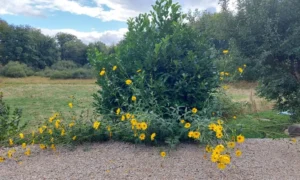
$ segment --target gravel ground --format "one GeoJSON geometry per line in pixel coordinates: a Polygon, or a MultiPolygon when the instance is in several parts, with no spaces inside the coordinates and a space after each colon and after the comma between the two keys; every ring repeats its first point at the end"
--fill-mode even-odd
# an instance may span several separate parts
{"type": "MultiPolygon", "coordinates": [[[[57,154],[46,150],[41,152],[37,147],[32,147],[33,152],[31,157],[21,157],[21,163],[17,163],[12,160],[8,160],[4,163],[0,163],[0,180],[23,179],[29,180],[42,179],[82,180],[89,179],[157,179],[161,180],[166,179],[183,179],[187,180],[198,179],[226,179],[230,180],[237,179],[248,180],[246,179],[287,180],[300,180],[300,157],[299,144],[291,144],[288,139],[279,140],[263,139],[248,139],[241,147],[243,154],[239,159],[234,158],[233,163],[224,171],[217,170],[216,165],[204,159],[204,149],[196,145],[190,144],[181,144],[177,149],[170,152],[166,158],[159,157],[160,148],[154,147],[146,147],[141,145],[135,146],[132,144],[117,142],[109,142],[97,144],[87,144],[83,146],[79,146],[72,150],[65,148],[58,148],[57,154]]],[[[5,151],[0,149],[0,153],[5,151]]]]}

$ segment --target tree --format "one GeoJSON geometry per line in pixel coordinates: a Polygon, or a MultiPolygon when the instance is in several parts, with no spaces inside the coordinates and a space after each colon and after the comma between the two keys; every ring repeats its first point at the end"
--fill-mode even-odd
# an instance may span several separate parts
{"type": "Polygon", "coordinates": [[[63,47],[64,51],[63,49],[62,55],[65,61],[66,60],[71,60],[78,64],[83,65],[87,63],[88,63],[87,58],[87,46],[79,40],[77,39],[78,40],[69,41],[64,44],[63,47]]]}
{"type": "Polygon", "coordinates": [[[58,33],[56,36],[57,42],[58,42],[61,55],[61,60],[70,60],[75,62],[75,63],[83,65],[87,63],[88,62],[87,59],[86,55],[87,53],[87,46],[80,40],[75,36],[70,34],[64,33],[58,33]]]}
{"type": "Polygon", "coordinates": [[[0,25],[0,35],[1,39],[0,44],[0,59],[2,64],[6,64],[10,61],[18,61],[34,68],[44,69],[46,66],[51,66],[51,65],[58,60],[58,51],[56,43],[53,38],[43,35],[40,30],[27,26],[12,26],[1,20],[0,25]]]}

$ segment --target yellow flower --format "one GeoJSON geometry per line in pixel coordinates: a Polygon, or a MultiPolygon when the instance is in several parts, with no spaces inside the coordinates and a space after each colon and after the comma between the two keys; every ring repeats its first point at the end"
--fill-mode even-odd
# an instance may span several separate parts
{"type": "Polygon", "coordinates": [[[225,85],[221,87],[225,90],[228,90],[229,88],[229,86],[225,85]]]}
{"type": "Polygon", "coordinates": [[[161,153],[160,151],[160,156],[164,158],[166,156],[166,152],[162,151],[161,153]]]}
{"type": "Polygon", "coordinates": [[[231,142],[233,141],[229,142],[228,141],[227,146],[230,148],[234,148],[235,146],[235,142],[231,142]]]}
{"type": "Polygon", "coordinates": [[[44,133],[42,132],[44,131],[42,127],[41,127],[38,129],[40,134],[44,133]]]}
{"type": "Polygon", "coordinates": [[[233,119],[236,119],[238,117],[234,116],[233,115],[233,119]]]}
{"type": "Polygon", "coordinates": [[[296,144],[297,140],[296,138],[292,138],[291,140],[294,144],[295,142],[296,144]]]}
{"type": "Polygon", "coordinates": [[[215,150],[219,152],[223,152],[225,149],[225,147],[221,144],[220,144],[216,146],[215,149],[215,150]]]}
{"type": "Polygon", "coordinates": [[[129,122],[131,122],[131,125],[135,126],[137,124],[137,120],[135,119],[133,119],[129,122]]]}
{"type": "Polygon", "coordinates": [[[142,122],[141,125],[142,130],[146,130],[147,128],[147,124],[144,122],[142,122]]]}
{"type": "Polygon", "coordinates": [[[123,114],[121,117],[121,121],[124,121],[125,120],[125,116],[123,114]]]}
{"type": "Polygon", "coordinates": [[[138,73],[142,71],[141,69],[138,69],[137,72],[138,73]]]}
{"type": "Polygon", "coordinates": [[[114,72],[117,68],[117,66],[113,66],[113,70],[114,72]]]}
{"type": "Polygon", "coordinates": [[[1,156],[0,157],[0,163],[4,162],[5,160],[5,158],[1,156]]]}
{"type": "Polygon", "coordinates": [[[45,148],[46,150],[46,145],[42,144],[39,145],[40,149],[44,150],[45,148]]]}
{"type": "Polygon", "coordinates": [[[131,118],[131,114],[130,113],[126,113],[125,115],[127,119],[130,119],[131,118]]]}
{"type": "Polygon", "coordinates": [[[27,156],[30,156],[31,152],[30,148],[29,148],[23,153],[27,156]]]}
{"type": "Polygon", "coordinates": [[[140,133],[139,139],[143,141],[145,138],[145,134],[143,132],[141,135],[140,133]]]}
{"type": "Polygon", "coordinates": [[[228,54],[229,51],[227,50],[223,50],[223,54],[228,54]]]}
{"type": "Polygon", "coordinates": [[[99,74],[100,76],[104,76],[105,74],[105,70],[101,70],[99,74]]]}
{"type": "Polygon", "coordinates": [[[73,136],[72,139],[74,142],[76,140],[77,136],[73,136]]]}
{"type": "Polygon", "coordinates": [[[24,138],[24,134],[22,133],[19,134],[19,135],[22,140],[24,138]]]}
{"type": "Polygon", "coordinates": [[[187,123],[183,126],[188,129],[189,127],[190,129],[191,124],[189,123],[187,123]]]}
{"type": "Polygon", "coordinates": [[[216,133],[216,137],[219,139],[223,137],[223,133],[219,131],[216,133]]]}
{"type": "Polygon", "coordinates": [[[55,125],[56,128],[58,129],[60,125],[60,120],[56,120],[55,125]]]}
{"type": "Polygon", "coordinates": [[[197,113],[198,109],[197,111],[197,108],[193,108],[192,111],[192,113],[195,113],[193,114],[197,113]]]}
{"type": "Polygon", "coordinates": [[[32,131],[32,137],[36,136],[35,135],[35,131],[32,131]]]}
{"type": "Polygon", "coordinates": [[[225,72],[225,76],[229,76],[230,74],[227,72],[225,72]]]}
{"type": "Polygon", "coordinates": [[[121,109],[119,107],[116,111],[116,114],[119,115],[121,111],[121,109]]]}
{"type": "Polygon", "coordinates": [[[237,135],[237,142],[239,143],[243,143],[245,141],[245,137],[243,135],[239,135],[238,137],[237,135]]]}
{"type": "Polygon", "coordinates": [[[215,131],[217,125],[213,123],[212,122],[209,126],[209,130],[215,131]]]}
{"type": "Polygon", "coordinates": [[[221,82],[224,78],[222,77],[220,77],[221,82]]]}
{"type": "Polygon", "coordinates": [[[243,73],[243,69],[240,67],[239,66],[238,71],[241,73],[243,73]]]}
{"type": "Polygon", "coordinates": [[[217,166],[220,170],[224,170],[226,167],[227,166],[223,163],[218,163],[217,166]]]}
{"type": "Polygon", "coordinates": [[[222,132],[223,128],[222,125],[216,125],[215,130],[217,132],[222,132]]]}
{"type": "Polygon", "coordinates": [[[67,105],[71,108],[73,108],[73,104],[71,103],[70,103],[67,105]]]}
{"type": "Polygon", "coordinates": [[[230,164],[231,160],[231,157],[229,155],[225,154],[226,155],[221,155],[219,159],[220,163],[224,163],[226,165],[230,164]]]}
{"type": "Polygon", "coordinates": [[[194,136],[194,132],[193,131],[189,131],[188,133],[188,137],[191,138],[194,136]]]}
{"type": "Polygon", "coordinates": [[[51,144],[50,148],[54,151],[56,151],[56,147],[55,144],[51,144]]]}
{"type": "Polygon", "coordinates": [[[9,139],[9,145],[12,146],[14,144],[12,139],[9,139]]]}
{"type": "Polygon", "coordinates": [[[51,136],[53,133],[54,132],[50,129],[49,128],[48,132],[51,136]]]}
{"type": "Polygon", "coordinates": [[[26,143],[22,143],[22,148],[25,149],[26,149],[26,143]]]}
{"type": "Polygon", "coordinates": [[[242,155],[242,151],[238,149],[235,153],[237,157],[240,157],[242,155]]]}
{"type": "Polygon", "coordinates": [[[141,123],[136,123],[136,129],[138,130],[142,129],[141,123]]]}
{"type": "Polygon", "coordinates": [[[55,118],[56,117],[50,117],[49,120],[50,123],[52,123],[55,118]]]}
{"type": "Polygon", "coordinates": [[[207,145],[205,149],[207,153],[208,151],[208,153],[212,152],[213,148],[209,145],[207,145]]]}
{"type": "Polygon", "coordinates": [[[61,136],[64,136],[65,134],[65,130],[63,128],[61,131],[61,136]]]}
{"type": "Polygon", "coordinates": [[[132,84],[132,80],[129,79],[124,82],[128,85],[132,84]]]}
{"type": "Polygon", "coordinates": [[[247,65],[245,64],[243,65],[244,69],[247,65]]]}
{"type": "Polygon", "coordinates": [[[59,115],[59,113],[54,113],[53,117],[57,118],[59,115]]]}
{"type": "Polygon", "coordinates": [[[221,125],[224,123],[222,120],[218,119],[217,122],[220,126],[221,125]]]}
{"type": "Polygon", "coordinates": [[[211,157],[211,162],[217,162],[219,159],[219,155],[217,154],[212,154],[211,157]]]}
{"type": "Polygon", "coordinates": [[[135,116],[133,115],[131,115],[131,119],[135,118],[135,116]]]}
{"type": "Polygon", "coordinates": [[[152,133],[151,136],[151,141],[155,141],[154,140],[156,136],[156,133],[152,133]]]}
{"type": "Polygon", "coordinates": [[[69,125],[70,129],[71,128],[75,125],[75,122],[71,122],[69,125]]]}
{"type": "Polygon", "coordinates": [[[193,133],[193,138],[198,139],[199,139],[201,134],[199,134],[201,133],[197,131],[193,133]]]}
{"type": "Polygon", "coordinates": [[[93,125],[93,127],[96,131],[99,127],[100,125],[100,123],[101,122],[95,121],[93,125]]]}
{"type": "Polygon", "coordinates": [[[180,123],[183,124],[185,123],[185,120],[181,119],[183,120],[180,120],[180,123]]]}
{"type": "Polygon", "coordinates": [[[12,149],[7,152],[7,156],[8,158],[12,158],[13,154],[15,153],[15,149],[12,149]]]}
{"type": "Polygon", "coordinates": [[[220,72],[220,76],[224,76],[225,73],[224,72],[220,72]]]}
{"type": "Polygon", "coordinates": [[[137,97],[136,99],[136,96],[132,96],[131,99],[132,101],[136,101],[137,97]]]}

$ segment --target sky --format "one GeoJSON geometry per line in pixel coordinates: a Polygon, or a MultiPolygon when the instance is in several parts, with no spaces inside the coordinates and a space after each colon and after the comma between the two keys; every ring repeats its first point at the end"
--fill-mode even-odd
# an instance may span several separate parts
{"type": "MultiPolygon", "coordinates": [[[[155,0],[0,0],[0,19],[3,19],[10,24],[17,25],[29,25],[33,27],[41,29],[41,32],[46,35],[53,36],[59,32],[63,32],[73,34],[87,44],[91,42],[101,41],[109,46],[119,42],[127,31],[127,26],[126,22],[128,18],[137,16],[141,13],[149,12],[151,9],[151,5],[155,4],[155,0]]],[[[202,10],[207,10],[211,12],[216,12],[221,11],[217,0],[173,0],[173,2],[178,2],[181,6],[183,12],[188,12],[188,10],[193,10],[197,9],[202,10]]]]}

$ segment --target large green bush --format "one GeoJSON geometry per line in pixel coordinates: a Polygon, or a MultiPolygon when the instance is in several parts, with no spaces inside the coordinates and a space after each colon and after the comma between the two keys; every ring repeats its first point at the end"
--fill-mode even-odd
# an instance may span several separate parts
{"type": "MultiPolygon", "coordinates": [[[[192,108],[196,108],[201,111],[211,98],[211,94],[218,86],[218,82],[219,78],[212,60],[211,55],[210,46],[206,40],[207,38],[200,34],[190,26],[184,23],[185,15],[180,12],[180,6],[177,4],[172,4],[172,0],[164,1],[156,1],[150,14],[141,14],[137,18],[128,20],[128,27],[129,31],[125,36],[125,38],[116,49],[116,53],[107,55],[97,52],[89,56],[90,62],[94,64],[98,68],[100,75],[97,82],[101,88],[99,92],[95,97],[95,104],[98,112],[106,119],[111,119],[118,124],[120,116],[116,116],[115,112],[119,107],[122,113],[128,112],[132,114],[136,117],[144,120],[151,124],[152,131],[156,131],[158,139],[165,141],[171,138],[186,138],[186,133],[182,132],[182,126],[178,121],[183,118],[189,122],[195,121],[195,129],[197,122],[207,124],[202,126],[207,128],[209,120],[191,113],[192,108]],[[132,84],[126,84],[125,80],[131,80],[132,84]],[[137,100],[133,102],[131,96],[135,96],[137,100]]],[[[124,133],[130,133],[120,137],[133,138],[131,131],[127,131],[123,126],[124,133]]]]}

